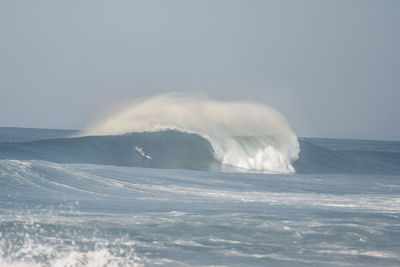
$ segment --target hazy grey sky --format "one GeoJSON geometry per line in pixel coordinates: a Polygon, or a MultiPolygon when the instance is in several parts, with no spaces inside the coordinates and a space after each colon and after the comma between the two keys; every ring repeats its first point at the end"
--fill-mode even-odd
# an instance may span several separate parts
{"type": "Polygon", "coordinates": [[[298,135],[309,136],[387,139],[400,139],[400,1],[379,0],[373,1],[362,0],[330,1],[315,0],[271,1],[264,0],[160,1],[30,1],[0,0],[0,126],[12,126],[62,128],[82,128],[110,105],[118,101],[171,91],[202,92],[221,100],[249,100],[265,103],[276,108],[286,116],[298,135]]]}

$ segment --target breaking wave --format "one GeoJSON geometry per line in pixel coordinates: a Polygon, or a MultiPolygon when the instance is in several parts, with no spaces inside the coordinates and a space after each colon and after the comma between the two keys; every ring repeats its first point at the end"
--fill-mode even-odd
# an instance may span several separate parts
{"type": "Polygon", "coordinates": [[[110,116],[90,128],[85,135],[115,135],[136,132],[151,132],[163,130],[177,130],[183,132],[197,134],[209,141],[213,149],[214,157],[225,165],[250,170],[281,172],[295,172],[292,163],[298,158],[299,150],[298,139],[287,121],[278,111],[265,105],[246,102],[224,102],[215,100],[202,96],[190,96],[179,94],[165,94],[137,101],[119,110],[110,116]]]}

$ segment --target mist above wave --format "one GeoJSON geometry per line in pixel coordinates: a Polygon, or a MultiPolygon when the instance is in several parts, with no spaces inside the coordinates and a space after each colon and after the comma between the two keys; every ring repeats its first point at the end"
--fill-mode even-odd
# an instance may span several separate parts
{"type": "Polygon", "coordinates": [[[295,172],[292,163],[298,158],[299,150],[299,145],[297,137],[287,121],[278,111],[265,105],[242,101],[228,102],[219,101],[202,96],[196,96],[180,94],[164,94],[138,100],[121,108],[90,128],[85,134],[90,135],[110,135],[134,132],[155,131],[172,129],[185,132],[198,134],[207,139],[213,147],[216,159],[227,165],[248,169],[283,172],[295,172]]]}

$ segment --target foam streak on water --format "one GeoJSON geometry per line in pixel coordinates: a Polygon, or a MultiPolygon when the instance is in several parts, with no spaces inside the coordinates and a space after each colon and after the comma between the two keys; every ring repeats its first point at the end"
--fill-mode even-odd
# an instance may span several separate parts
{"type": "Polygon", "coordinates": [[[366,266],[375,265],[396,266],[400,265],[400,196],[400,184],[398,176],[333,174],[266,174],[226,173],[123,167],[93,164],[62,164],[39,160],[0,160],[0,266],[173,266],[214,265],[241,266],[366,266]]]}

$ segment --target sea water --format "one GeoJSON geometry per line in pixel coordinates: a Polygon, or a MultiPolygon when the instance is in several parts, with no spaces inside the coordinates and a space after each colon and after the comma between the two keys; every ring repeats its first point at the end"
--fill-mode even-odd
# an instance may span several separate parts
{"type": "Polygon", "coordinates": [[[299,139],[300,151],[297,161],[293,162],[294,172],[277,172],[253,171],[223,166],[213,154],[213,146],[201,136],[176,131],[142,132],[123,135],[73,137],[77,132],[11,128],[0,128],[0,248],[0,266],[400,266],[400,142],[323,139],[299,139]],[[152,160],[145,159],[133,149],[138,146],[151,155],[152,160]]]}

